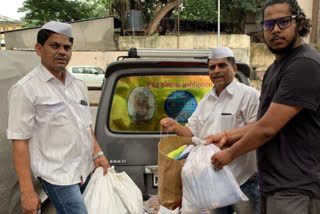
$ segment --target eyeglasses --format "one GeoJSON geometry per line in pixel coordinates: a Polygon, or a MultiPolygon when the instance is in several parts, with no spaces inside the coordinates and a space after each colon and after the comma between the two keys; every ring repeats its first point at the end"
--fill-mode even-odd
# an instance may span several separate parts
{"type": "Polygon", "coordinates": [[[270,20],[265,20],[261,22],[262,29],[265,31],[272,31],[274,29],[275,23],[277,24],[280,29],[285,29],[291,26],[292,20],[292,19],[296,19],[297,17],[296,15],[292,15],[292,16],[281,17],[281,18],[270,20]]]}

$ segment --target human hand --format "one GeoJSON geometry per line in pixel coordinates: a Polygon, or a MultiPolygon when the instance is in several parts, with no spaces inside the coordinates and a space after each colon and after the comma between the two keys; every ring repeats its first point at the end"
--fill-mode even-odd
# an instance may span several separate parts
{"type": "Polygon", "coordinates": [[[167,132],[171,131],[175,132],[176,124],[177,126],[177,121],[171,118],[167,117],[168,118],[163,118],[160,122],[161,126],[162,124],[163,130],[163,131],[167,132]]]}
{"type": "Polygon", "coordinates": [[[41,203],[40,199],[37,194],[33,191],[29,191],[31,192],[22,192],[21,195],[21,204],[22,212],[25,214],[37,214],[38,211],[41,207],[41,203]]]}
{"type": "Polygon", "coordinates": [[[230,164],[233,161],[234,157],[232,153],[230,148],[229,148],[222,150],[218,152],[217,152],[212,156],[211,161],[213,165],[216,169],[221,169],[226,165],[230,164]]]}
{"type": "Polygon", "coordinates": [[[205,145],[207,145],[211,144],[211,143],[215,145],[221,149],[228,141],[227,136],[224,131],[219,133],[207,136],[206,138],[206,142],[205,145]]]}
{"type": "Polygon", "coordinates": [[[95,168],[102,167],[104,172],[103,171],[103,175],[107,175],[106,174],[108,170],[109,167],[110,169],[110,165],[108,159],[103,155],[101,156],[100,156],[94,160],[94,162],[95,168]]]}

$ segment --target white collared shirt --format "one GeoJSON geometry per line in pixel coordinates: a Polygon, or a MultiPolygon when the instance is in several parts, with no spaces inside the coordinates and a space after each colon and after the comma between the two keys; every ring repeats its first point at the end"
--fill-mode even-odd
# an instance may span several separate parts
{"type": "Polygon", "coordinates": [[[35,177],[40,177],[50,183],[58,185],[69,185],[79,183],[81,178],[86,179],[89,173],[94,169],[94,165],[92,157],[94,144],[90,126],[92,122],[90,113],[87,87],[83,81],[72,76],[69,72],[65,71],[65,85],[51,74],[43,65],[39,65],[14,85],[9,92],[9,117],[7,133],[7,139],[23,140],[29,139],[29,146],[31,167],[35,177]]]}
{"type": "MultiPolygon", "coordinates": [[[[241,127],[251,122],[256,121],[259,104],[259,92],[253,88],[234,80],[221,92],[219,98],[216,94],[215,88],[208,92],[199,103],[195,111],[189,119],[186,125],[192,131],[193,135],[201,139],[205,139],[209,135],[232,129],[241,127]]],[[[232,162],[229,167],[238,182],[239,186],[247,181],[257,170],[256,161],[256,151],[252,151],[239,157],[232,162]]]]}

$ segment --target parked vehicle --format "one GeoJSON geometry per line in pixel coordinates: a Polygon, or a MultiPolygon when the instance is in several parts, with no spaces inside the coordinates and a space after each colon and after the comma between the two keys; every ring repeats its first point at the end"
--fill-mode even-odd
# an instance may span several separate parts
{"type": "MultiPolygon", "coordinates": [[[[117,172],[125,171],[131,177],[141,190],[145,196],[157,194],[157,146],[160,138],[166,136],[168,133],[161,133],[160,120],[165,117],[171,117],[175,119],[180,123],[185,124],[193,112],[204,95],[211,89],[213,85],[208,75],[208,71],[207,58],[209,50],[202,51],[202,53],[191,51],[178,51],[174,52],[167,50],[157,54],[155,50],[148,50],[145,56],[149,56],[153,57],[162,56],[162,58],[147,59],[137,57],[142,57],[145,52],[133,49],[129,51],[128,56],[123,59],[112,63],[107,67],[105,75],[105,84],[102,90],[97,115],[95,130],[95,134],[100,145],[103,151],[109,159],[111,165],[115,166],[117,172]],[[175,57],[169,59],[164,57],[175,57]],[[199,59],[189,58],[191,57],[196,57],[199,59]]],[[[250,68],[247,64],[237,63],[238,67],[236,78],[241,82],[248,85],[249,83],[250,68]]]]}
{"type": "Polygon", "coordinates": [[[102,88],[104,77],[104,72],[100,67],[90,66],[70,66],[72,67],[68,67],[68,71],[74,75],[75,76],[85,81],[88,88],[102,88]]]}

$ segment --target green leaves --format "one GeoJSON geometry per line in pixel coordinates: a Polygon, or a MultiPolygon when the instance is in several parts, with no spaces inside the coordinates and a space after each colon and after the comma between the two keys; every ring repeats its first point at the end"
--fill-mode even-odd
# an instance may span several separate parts
{"type": "MultiPolygon", "coordinates": [[[[165,6],[165,5],[178,0],[40,0],[24,0],[22,9],[21,7],[18,11],[27,13],[25,14],[24,21],[29,24],[26,26],[39,26],[51,20],[56,20],[64,22],[68,22],[78,20],[103,16],[114,15],[121,18],[121,19],[125,24],[125,11],[130,8],[136,3],[141,6],[142,11],[145,25],[147,26],[152,23],[155,17],[154,11],[165,6]]],[[[244,22],[248,14],[257,15],[261,10],[265,1],[266,0],[221,0],[221,21],[226,21],[230,24],[230,33],[242,33],[244,28],[244,22]]],[[[218,0],[181,0],[182,4],[180,7],[180,11],[181,19],[204,20],[210,22],[217,21],[217,4],[218,0]]],[[[177,9],[175,8],[166,14],[166,16],[177,17],[177,9]]]]}
{"type": "Polygon", "coordinates": [[[74,0],[25,0],[23,3],[23,7],[19,8],[18,12],[25,12],[26,14],[24,18],[23,18],[26,23],[30,26],[38,26],[52,20],[67,22],[84,19],[91,18],[93,14],[94,9],[93,5],[91,5],[82,1],[74,0]]]}
{"type": "Polygon", "coordinates": [[[205,20],[209,22],[212,22],[217,20],[217,6],[214,0],[187,0],[183,3],[181,13],[181,18],[196,20],[205,20]]]}

